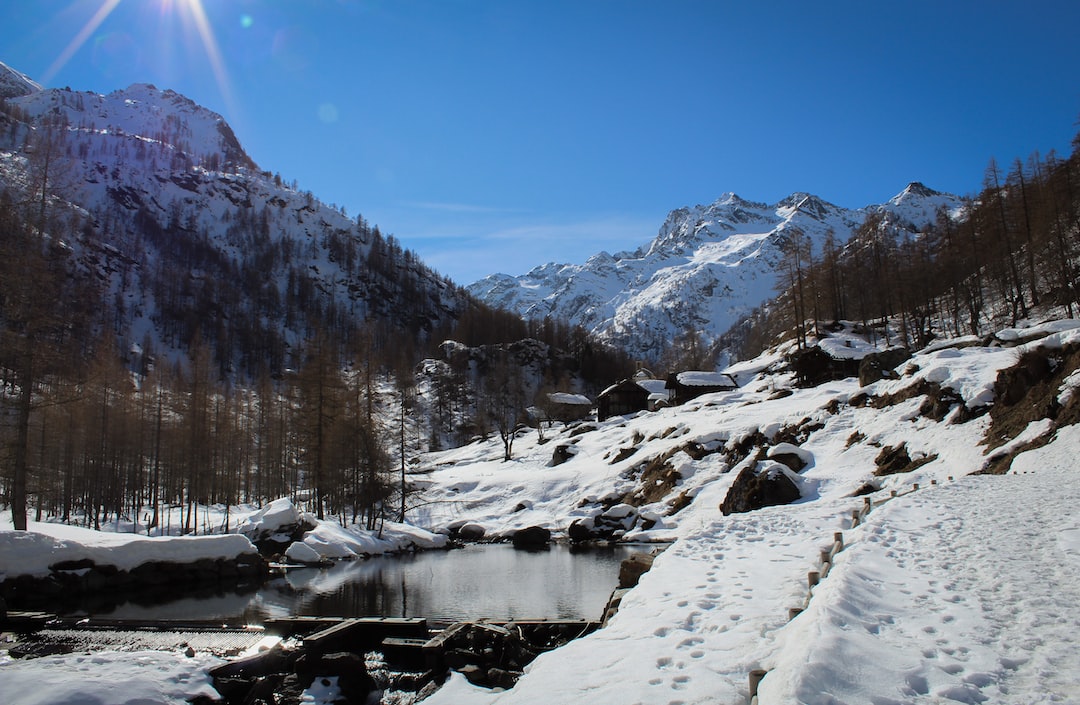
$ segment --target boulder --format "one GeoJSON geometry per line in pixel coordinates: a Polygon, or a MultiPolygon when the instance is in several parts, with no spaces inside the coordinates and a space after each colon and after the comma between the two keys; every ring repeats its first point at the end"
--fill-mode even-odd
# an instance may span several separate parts
{"type": "Polygon", "coordinates": [[[554,449],[550,466],[557,466],[562,464],[576,456],[577,450],[573,445],[565,444],[559,444],[554,449]]]}
{"type": "Polygon", "coordinates": [[[789,504],[801,498],[801,493],[796,485],[778,465],[759,473],[749,467],[740,472],[720,506],[723,515],[753,511],[762,507],[789,504]]]}
{"type": "Polygon", "coordinates": [[[859,364],[858,377],[860,386],[866,386],[874,382],[884,379],[894,379],[898,378],[894,368],[911,358],[911,353],[903,348],[893,348],[877,353],[872,353],[863,358],[859,364]]]}
{"type": "Polygon", "coordinates": [[[515,548],[528,549],[536,549],[548,547],[551,539],[551,532],[547,528],[536,526],[532,526],[515,531],[512,537],[512,543],[515,548]]]}
{"type": "Polygon", "coordinates": [[[770,459],[783,464],[795,472],[800,472],[813,463],[814,459],[813,454],[810,452],[790,443],[780,443],[768,449],[767,456],[770,459]]]}
{"type": "Polygon", "coordinates": [[[477,541],[481,539],[485,536],[486,530],[482,525],[475,523],[466,523],[457,529],[456,533],[458,538],[465,541],[477,541]]]}
{"type": "Polygon", "coordinates": [[[585,519],[575,519],[569,526],[567,530],[568,537],[572,543],[580,543],[598,538],[595,531],[595,525],[590,517],[585,519]]]}

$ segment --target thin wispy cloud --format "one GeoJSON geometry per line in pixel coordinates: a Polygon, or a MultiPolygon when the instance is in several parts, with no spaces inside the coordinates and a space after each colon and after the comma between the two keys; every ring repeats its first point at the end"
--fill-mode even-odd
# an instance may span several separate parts
{"type": "Polygon", "coordinates": [[[401,202],[400,207],[454,213],[481,214],[503,214],[524,213],[524,210],[504,207],[462,203],[418,201],[401,202]]]}

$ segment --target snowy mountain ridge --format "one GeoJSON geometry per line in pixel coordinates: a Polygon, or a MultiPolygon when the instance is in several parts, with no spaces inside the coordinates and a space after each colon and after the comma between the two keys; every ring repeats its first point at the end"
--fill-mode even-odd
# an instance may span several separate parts
{"type": "Polygon", "coordinates": [[[672,210],[653,241],[633,251],[614,254],[599,252],[582,265],[548,263],[519,276],[496,273],[467,287],[471,293],[490,304],[504,307],[528,318],[563,317],[644,359],[656,358],[675,337],[694,330],[709,344],[742,316],[774,295],[777,272],[789,234],[797,230],[809,238],[816,254],[830,233],[839,245],[848,241],[869,213],[880,213],[904,232],[914,234],[935,219],[940,208],[954,215],[962,208],[961,199],[914,182],[885,203],[849,210],[807,193],[797,192],[772,205],[747,200],[727,192],[711,204],[672,210]]]}
{"type": "Polygon", "coordinates": [[[0,65],[0,187],[16,202],[36,201],[46,167],[52,224],[86,271],[98,280],[124,350],[180,354],[200,327],[202,339],[213,345],[223,375],[236,371],[252,375],[264,361],[278,375],[313,329],[336,329],[340,338],[355,330],[357,321],[384,321],[392,328],[428,331],[460,314],[470,298],[365,221],[282,182],[281,177],[258,169],[222,116],[173,91],[139,83],[107,94],[42,88],[6,65],[0,65]]]}
{"type": "Polygon", "coordinates": [[[0,99],[4,99],[23,96],[42,90],[41,86],[25,75],[12,69],[2,62],[0,62],[0,99]]]}

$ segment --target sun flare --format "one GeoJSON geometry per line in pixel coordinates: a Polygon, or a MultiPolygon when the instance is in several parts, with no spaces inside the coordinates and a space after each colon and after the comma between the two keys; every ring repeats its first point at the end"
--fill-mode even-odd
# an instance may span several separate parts
{"type": "MultiPolygon", "coordinates": [[[[203,0],[153,0],[160,20],[179,20],[186,37],[196,37],[210,65],[217,87],[227,104],[232,105],[232,93],[223,57],[203,5],[203,0]]],[[[46,85],[53,79],[114,12],[123,0],[101,0],[100,5],[49,67],[40,81],[46,85]]],[[[153,32],[152,28],[141,27],[140,31],[153,32]]]]}

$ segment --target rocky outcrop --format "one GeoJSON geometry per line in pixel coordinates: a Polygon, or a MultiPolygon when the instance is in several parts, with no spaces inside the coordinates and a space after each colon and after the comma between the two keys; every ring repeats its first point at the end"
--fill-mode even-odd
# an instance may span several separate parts
{"type": "Polygon", "coordinates": [[[621,503],[608,508],[596,516],[578,519],[571,523],[567,530],[568,535],[572,543],[579,543],[587,541],[606,541],[615,540],[623,536],[638,523],[640,517],[637,508],[629,504],[621,503]]]}
{"type": "Polygon", "coordinates": [[[938,455],[924,455],[913,458],[909,455],[905,442],[897,446],[884,446],[875,459],[877,468],[874,474],[880,476],[910,472],[936,459],[938,455]]]}
{"type": "Polygon", "coordinates": [[[759,473],[751,468],[745,468],[737,477],[720,506],[723,515],[747,512],[769,506],[789,504],[800,499],[801,494],[797,486],[778,465],[759,473]]]}

